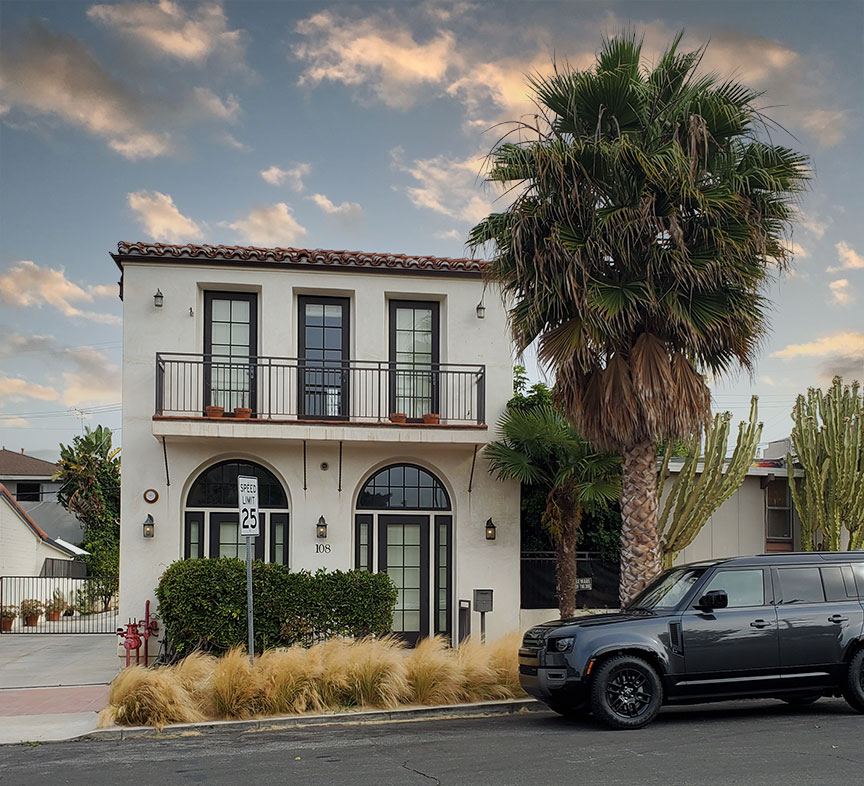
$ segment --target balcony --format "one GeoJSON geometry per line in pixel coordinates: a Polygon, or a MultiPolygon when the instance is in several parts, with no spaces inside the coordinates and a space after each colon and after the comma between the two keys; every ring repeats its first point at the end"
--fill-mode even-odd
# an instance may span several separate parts
{"type": "Polygon", "coordinates": [[[356,424],[401,426],[407,428],[430,426],[485,428],[485,365],[435,364],[411,367],[385,361],[329,361],[274,357],[230,359],[203,354],[158,353],[156,357],[156,403],[154,420],[199,419],[207,416],[207,407],[222,407],[221,421],[228,423],[283,422],[337,426],[356,424]],[[405,423],[400,423],[396,413],[405,415],[405,423]],[[250,409],[247,421],[241,409],[250,409]]]}

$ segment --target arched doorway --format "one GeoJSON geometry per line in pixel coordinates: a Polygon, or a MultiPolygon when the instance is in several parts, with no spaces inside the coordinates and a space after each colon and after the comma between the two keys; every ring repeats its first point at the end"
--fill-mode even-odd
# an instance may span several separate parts
{"type": "Polygon", "coordinates": [[[394,613],[393,630],[412,644],[431,633],[451,636],[452,597],[452,508],[449,496],[442,482],[430,471],[412,464],[395,464],[376,471],[363,485],[358,496],[355,519],[355,566],[360,569],[388,573],[400,591],[394,613]]]}
{"type": "Polygon", "coordinates": [[[184,517],[184,558],[245,557],[245,541],[239,533],[237,479],[238,475],[253,476],[258,479],[261,533],[254,541],[256,559],[288,565],[288,547],[289,509],[287,495],[281,483],[271,471],[256,463],[241,459],[233,459],[218,463],[202,471],[192,484],[187,496],[184,517]]]}

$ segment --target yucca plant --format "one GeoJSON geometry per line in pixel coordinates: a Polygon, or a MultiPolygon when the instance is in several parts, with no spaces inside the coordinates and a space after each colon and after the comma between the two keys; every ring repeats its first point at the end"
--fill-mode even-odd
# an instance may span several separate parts
{"type": "Polygon", "coordinates": [[[626,602],[661,569],[656,488],[658,440],[687,439],[703,430],[711,414],[706,373],[716,377],[734,368],[751,369],[767,327],[765,287],[773,271],[787,266],[792,203],[807,182],[808,157],[765,139],[766,120],[756,107],[758,93],[738,83],[699,71],[702,50],[679,53],[680,34],[654,66],[643,61],[640,40],[634,33],[605,40],[593,66],[582,72],[566,65],[529,78],[538,112],[534,119],[515,123],[516,135],[505,138],[491,151],[488,179],[509,189],[514,198],[506,211],[490,215],[471,230],[469,245],[489,252],[488,276],[499,284],[508,303],[513,335],[520,351],[539,341],[539,359],[555,372],[558,399],[582,435],[602,450],[620,452],[623,458],[621,600],[626,602]]]}

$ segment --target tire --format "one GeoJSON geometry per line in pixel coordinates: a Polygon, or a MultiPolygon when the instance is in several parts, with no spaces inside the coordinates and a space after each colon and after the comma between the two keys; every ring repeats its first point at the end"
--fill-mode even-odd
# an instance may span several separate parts
{"type": "Polygon", "coordinates": [[[849,705],[858,712],[864,714],[864,648],[860,648],[853,656],[849,665],[843,692],[844,697],[849,705]]]}
{"type": "Polygon", "coordinates": [[[803,706],[810,705],[818,701],[822,697],[820,693],[816,695],[804,696],[798,696],[782,697],[781,700],[789,705],[798,706],[803,706]]]}
{"type": "Polygon", "coordinates": [[[590,706],[595,717],[607,726],[616,729],[638,729],[650,723],[658,714],[662,704],[663,694],[661,680],[655,669],[645,659],[630,655],[619,655],[602,663],[594,673],[590,688],[590,706]]]}
{"type": "Polygon", "coordinates": [[[588,716],[590,712],[587,700],[583,700],[570,705],[566,705],[555,703],[551,703],[547,705],[552,711],[569,720],[582,720],[588,716]]]}

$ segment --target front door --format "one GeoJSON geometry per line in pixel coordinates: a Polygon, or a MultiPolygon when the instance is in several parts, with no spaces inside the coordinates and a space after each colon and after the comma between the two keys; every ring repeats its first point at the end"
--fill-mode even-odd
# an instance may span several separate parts
{"type": "MultiPolygon", "coordinates": [[[[211,513],[209,519],[210,547],[210,558],[230,557],[245,560],[246,556],[245,547],[245,538],[239,534],[239,516],[237,512],[227,512],[225,513],[211,513]]],[[[266,514],[259,511],[259,536],[253,538],[253,558],[257,560],[264,560],[266,535],[266,514]]]]}
{"type": "Polygon", "coordinates": [[[222,406],[226,414],[231,414],[235,408],[250,408],[254,413],[256,409],[255,373],[257,358],[257,299],[255,293],[217,292],[205,292],[204,377],[204,405],[222,406]]]}
{"type": "Polygon", "coordinates": [[[387,573],[398,589],[398,595],[393,618],[393,631],[413,646],[419,639],[429,635],[429,517],[420,515],[393,515],[383,514],[378,517],[378,540],[379,548],[378,571],[387,573]]]}
{"type": "Polygon", "coordinates": [[[724,590],[728,597],[728,607],[707,612],[692,606],[682,614],[683,647],[686,669],[686,693],[696,696],[708,694],[746,692],[778,679],[779,669],[779,641],[776,609],[772,604],[773,597],[768,572],[760,568],[732,568],[717,570],[699,592],[700,597],[713,590],[724,590]]]}
{"type": "Polygon", "coordinates": [[[343,298],[302,296],[298,299],[299,323],[299,353],[298,416],[311,419],[342,419],[348,417],[349,385],[349,299],[343,298]]]}

